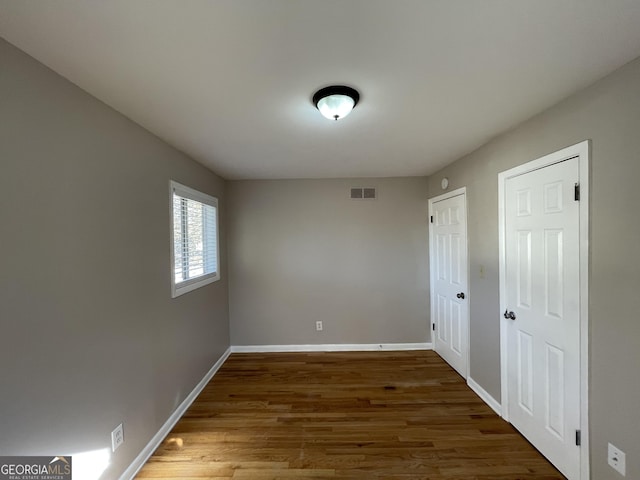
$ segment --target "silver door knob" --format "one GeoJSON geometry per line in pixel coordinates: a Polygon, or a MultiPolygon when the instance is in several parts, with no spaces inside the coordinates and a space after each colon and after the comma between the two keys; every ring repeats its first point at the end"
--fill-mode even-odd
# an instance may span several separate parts
{"type": "Polygon", "coordinates": [[[514,312],[512,311],[505,310],[504,314],[503,315],[505,319],[509,319],[514,320],[516,319],[516,316],[514,312]]]}

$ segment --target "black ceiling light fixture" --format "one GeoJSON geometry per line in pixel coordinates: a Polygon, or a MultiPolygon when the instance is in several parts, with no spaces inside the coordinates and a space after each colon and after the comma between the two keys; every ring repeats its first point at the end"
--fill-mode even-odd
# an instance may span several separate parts
{"type": "Polygon", "coordinates": [[[313,96],[313,103],[324,117],[331,120],[337,120],[343,118],[348,115],[357,104],[360,97],[359,92],[350,87],[342,85],[333,85],[318,90],[313,96]]]}

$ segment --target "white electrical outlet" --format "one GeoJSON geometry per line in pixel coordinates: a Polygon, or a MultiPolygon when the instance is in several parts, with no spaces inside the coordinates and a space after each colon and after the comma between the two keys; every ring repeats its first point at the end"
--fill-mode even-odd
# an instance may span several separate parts
{"type": "Polygon", "coordinates": [[[608,464],[617,471],[624,476],[626,476],[626,457],[625,453],[615,446],[608,442],[608,464]]]}
{"type": "Polygon", "coordinates": [[[323,331],[323,322],[321,321],[316,321],[316,331],[323,331]]]}
{"type": "Polygon", "coordinates": [[[118,447],[124,442],[123,428],[123,424],[120,424],[113,430],[111,434],[112,444],[112,451],[115,452],[118,447]]]}

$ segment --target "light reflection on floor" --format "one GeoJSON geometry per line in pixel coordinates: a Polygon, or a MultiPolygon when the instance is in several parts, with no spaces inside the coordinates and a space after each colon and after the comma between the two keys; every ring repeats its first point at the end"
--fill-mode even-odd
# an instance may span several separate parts
{"type": "Polygon", "coordinates": [[[102,475],[109,466],[111,458],[111,453],[109,448],[105,448],[91,451],[76,453],[72,454],[72,476],[74,479],[85,480],[99,480],[102,475]]]}

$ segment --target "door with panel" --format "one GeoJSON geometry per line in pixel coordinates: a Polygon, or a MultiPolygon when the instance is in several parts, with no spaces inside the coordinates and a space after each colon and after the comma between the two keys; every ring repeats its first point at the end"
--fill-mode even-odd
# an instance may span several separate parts
{"type": "Polygon", "coordinates": [[[466,195],[464,191],[430,199],[430,252],[432,277],[431,288],[431,306],[434,350],[460,374],[466,379],[468,374],[468,285],[466,195]]]}
{"type": "Polygon", "coordinates": [[[507,179],[505,185],[505,238],[506,310],[503,315],[507,322],[507,373],[509,421],[569,479],[578,479],[580,475],[580,450],[576,440],[580,427],[580,320],[579,203],[575,197],[575,189],[579,176],[579,163],[577,157],[507,179]]]}

